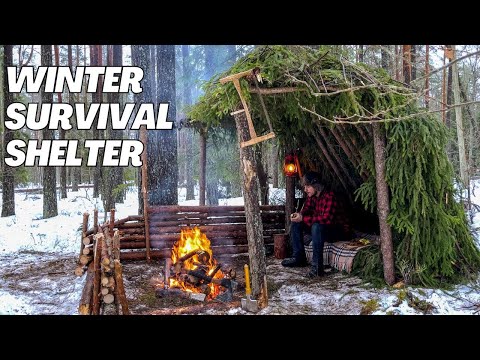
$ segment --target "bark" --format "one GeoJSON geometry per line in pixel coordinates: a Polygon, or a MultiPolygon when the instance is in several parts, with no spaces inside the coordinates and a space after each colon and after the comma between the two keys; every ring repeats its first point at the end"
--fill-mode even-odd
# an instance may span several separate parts
{"type": "Polygon", "coordinates": [[[386,177],[385,161],[386,157],[386,141],[385,136],[381,127],[382,125],[378,123],[374,123],[372,126],[373,130],[374,150],[375,161],[376,179],[377,207],[378,216],[379,220],[381,248],[383,262],[384,278],[388,285],[392,285],[395,281],[395,269],[393,247],[391,227],[387,222],[387,220],[390,210],[389,190],[385,179],[386,177]]]}
{"type": "Polygon", "coordinates": [[[116,285],[115,289],[118,299],[118,300],[122,308],[122,314],[125,315],[130,315],[129,309],[128,308],[128,304],[125,292],[123,281],[122,271],[122,267],[119,260],[114,260],[115,275],[115,279],[116,285]]]}
{"type": "MultiPolygon", "coordinates": [[[[467,164],[466,155],[464,133],[462,110],[461,106],[455,106],[455,118],[457,134],[458,151],[460,172],[460,178],[465,189],[469,183],[468,168],[467,164]]],[[[453,62],[452,66],[453,82],[453,92],[454,100],[456,104],[461,104],[458,67],[456,62],[453,62]]],[[[454,60],[456,56],[455,46],[453,46],[454,60]]]]}
{"type": "MultiPolygon", "coordinates": [[[[177,130],[175,124],[173,129],[168,131],[147,131],[148,136],[147,140],[149,145],[147,148],[148,166],[148,185],[149,203],[152,205],[170,205],[177,204],[178,200],[178,173],[177,150],[177,130]]],[[[157,97],[160,102],[169,102],[170,106],[168,112],[167,120],[175,123],[176,117],[175,66],[175,45],[157,45],[157,78],[161,80],[157,87],[157,97]]]]}
{"type": "MultiPolygon", "coordinates": [[[[186,189],[186,200],[194,200],[194,190],[193,167],[192,161],[193,157],[193,133],[187,126],[183,129],[186,133],[185,140],[185,167],[186,189]]],[[[183,94],[184,106],[189,106],[192,102],[191,88],[190,85],[192,80],[191,77],[191,67],[189,63],[189,45],[182,45],[182,52],[183,82],[183,94]]],[[[185,108],[183,112],[185,113],[185,108]]]]}
{"type": "MultiPolygon", "coordinates": [[[[43,218],[45,219],[53,217],[58,215],[56,192],[56,169],[52,166],[47,166],[43,168],[43,175],[42,180],[44,200],[43,201],[43,218]]],[[[52,66],[52,45],[41,45],[41,62],[42,66],[52,66]]],[[[42,103],[53,103],[53,94],[44,92],[44,86],[42,86],[41,93],[42,103]]],[[[51,140],[55,138],[53,130],[47,128],[42,130],[42,139],[47,140],[51,140]]]]}
{"type": "MultiPolygon", "coordinates": [[[[260,213],[259,201],[258,197],[259,191],[258,176],[256,172],[256,163],[254,151],[251,145],[243,148],[240,147],[241,143],[248,140],[249,136],[247,120],[245,112],[241,112],[234,115],[237,130],[238,142],[243,179],[243,188],[245,207],[247,233],[251,274],[252,290],[252,295],[256,298],[266,293],[264,278],[266,274],[265,249],[263,241],[263,225],[260,213]]],[[[268,299],[262,298],[258,301],[264,305],[268,299]]]]}
{"type": "MultiPolygon", "coordinates": [[[[71,175],[72,191],[78,191],[78,186],[81,181],[81,167],[76,166],[71,168],[71,175]]],[[[73,62],[72,45],[68,45],[68,65],[71,71],[73,71],[73,62]]],[[[76,115],[75,113],[71,116],[73,127],[73,136],[78,138],[79,136],[77,126],[76,115]]],[[[72,107],[75,102],[75,95],[69,92],[69,103],[72,107]]],[[[78,66],[79,51],[78,44],[76,48],[77,66],[78,66]]],[[[79,151],[77,151],[77,156],[79,155],[79,151]]],[[[72,132],[69,133],[72,134],[72,132]]]]}
{"type": "Polygon", "coordinates": [[[89,266],[87,272],[86,281],[83,289],[79,306],[78,310],[80,315],[90,315],[92,308],[93,293],[94,273],[94,265],[92,261],[89,266]]]}
{"type": "Polygon", "coordinates": [[[411,45],[403,45],[403,74],[404,82],[409,85],[412,79],[412,69],[411,64],[412,66],[411,57],[411,45]]]}
{"type": "MultiPolygon", "coordinates": [[[[59,168],[60,176],[60,196],[62,199],[67,198],[67,175],[66,170],[68,169],[64,166],[63,166],[59,168]]],[[[56,66],[60,66],[59,53],[59,46],[54,44],[55,62],[56,66]]],[[[65,130],[63,130],[60,126],[59,131],[59,140],[64,140],[66,139],[66,135],[65,130]]],[[[62,92],[58,93],[57,94],[58,103],[62,103],[63,102],[62,97],[62,92]]]]}
{"type": "MultiPolygon", "coordinates": [[[[123,179],[124,175],[124,168],[119,166],[111,169],[112,173],[112,184],[114,189],[116,189],[113,194],[113,203],[123,203],[125,191],[121,190],[120,186],[124,183],[123,179]]],[[[122,45],[112,45],[112,58],[113,66],[122,66],[123,62],[122,45]]],[[[123,130],[113,130],[111,138],[114,139],[123,139],[123,130]]],[[[122,103],[119,93],[112,93],[112,102],[115,103],[115,102],[122,103]]]]}
{"type": "Polygon", "coordinates": [[[200,165],[199,188],[199,206],[205,206],[206,182],[206,135],[204,131],[200,131],[200,165]]]}
{"type": "MultiPolygon", "coordinates": [[[[15,204],[14,181],[14,171],[15,169],[5,164],[5,156],[2,156],[3,160],[2,195],[2,217],[7,217],[15,214],[15,204]]],[[[8,91],[7,66],[13,66],[13,62],[12,45],[4,45],[3,62],[4,66],[2,67],[3,75],[3,94],[4,98],[3,109],[3,114],[5,120],[6,118],[6,110],[11,103],[13,103],[13,94],[8,91]]],[[[8,143],[14,139],[14,131],[3,126],[3,153],[6,154],[6,148],[8,143]]]]}

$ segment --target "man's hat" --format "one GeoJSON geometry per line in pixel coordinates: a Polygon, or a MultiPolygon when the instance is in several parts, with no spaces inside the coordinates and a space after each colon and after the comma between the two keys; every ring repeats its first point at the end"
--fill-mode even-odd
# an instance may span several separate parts
{"type": "Polygon", "coordinates": [[[321,183],[320,178],[320,174],[316,172],[310,171],[311,172],[307,172],[304,176],[304,180],[303,178],[304,185],[312,185],[321,183]]]}

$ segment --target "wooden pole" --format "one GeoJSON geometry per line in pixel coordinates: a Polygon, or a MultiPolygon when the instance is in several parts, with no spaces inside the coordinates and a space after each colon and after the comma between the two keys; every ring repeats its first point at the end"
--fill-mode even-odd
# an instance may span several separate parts
{"type": "Polygon", "coordinates": [[[101,235],[96,238],[95,243],[93,266],[94,275],[93,286],[92,315],[99,315],[100,305],[100,298],[99,300],[100,288],[101,270],[100,266],[102,243],[103,235],[101,235]]]}
{"type": "Polygon", "coordinates": [[[141,126],[140,133],[140,140],[144,145],[144,150],[142,153],[142,167],[141,171],[142,175],[142,188],[144,212],[145,237],[146,241],[146,258],[147,262],[150,262],[150,236],[149,232],[148,211],[148,190],[147,188],[148,184],[147,161],[147,139],[146,126],[141,126]]]}
{"type": "Polygon", "coordinates": [[[386,150],[386,138],[380,123],[374,123],[372,125],[374,145],[374,150],[376,177],[377,208],[380,230],[380,238],[384,272],[384,279],[388,285],[392,285],[395,281],[395,271],[393,247],[391,227],[387,222],[387,219],[390,211],[389,202],[389,190],[385,179],[386,177],[386,167],[385,162],[386,158],[385,154],[386,150]]]}
{"type": "Polygon", "coordinates": [[[335,159],[337,164],[339,165],[345,175],[345,176],[350,183],[353,187],[354,189],[358,188],[356,183],[351,177],[343,161],[338,155],[335,150],[334,146],[330,143],[328,136],[325,131],[324,129],[319,126],[318,126],[320,133],[324,140],[328,150],[330,150],[331,153],[335,159]]]}
{"type": "Polygon", "coordinates": [[[245,112],[235,112],[234,116],[237,130],[237,135],[240,154],[240,161],[243,179],[243,191],[245,206],[246,223],[249,257],[250,261],[252,289],[252,295],[258,298],[259,307],[262,308],[268,305],[268,300],[265,295],[267,294],[265,287],[264,278],[266,275],[266,270],[265,249],[263,239],[263,226],[259,204],[259,185],[255,155],[254,150],[251,146],[243,147],[240,145],[248,139],[249,129],[245,112]]]}
{"type": "Polygon", "coordinates": [[[98,231],[98,210],[96,207],[94,210],[94,222],[93,227],[94,233],[95,235],[98,231]]]}
{"type": "Polygon", "coordinates": [[[350,189],[349,189],[344,180],[342,175],[338,169],[334,162],[330,156],[325,146],[318,135],[314,130],[313,134],[316,141],[320,148],[322,153],[332,169],[333,169],[337,177],[349,195],[349,193],[350,189]]]}
{"type": "Polygon", "coordinates": [[[123,282],[122,267],[119,260],[115,258],[114,263],[114,268],[116,288],[115,287],[117,297],[120,304],[122,308],[122,314],[125,315],[130,315],[128,304],[126,296],[123,282]]]}
{"type": "Polygon", "coordinates": [[[110,211],[110,215],[109,230],[110,236],[113,236],[113,232],[115,219],[115,210],[113,207],[110,211]]]}
{"type": "Polygon", "coordinates": [[[81,240],[80,257],[83,253],[83,250],[85,246],[84,242],[83,244],[83,239],[88,235],[86,235],[88,228],[88,222],[89,214],[90,213],[86,212],[83,214],[82,233],[81,240]]]}

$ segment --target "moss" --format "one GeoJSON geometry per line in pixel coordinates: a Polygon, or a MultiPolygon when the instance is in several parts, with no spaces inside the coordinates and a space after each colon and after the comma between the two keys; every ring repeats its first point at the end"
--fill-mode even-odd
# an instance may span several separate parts
{"type": "Polygon", "coordinates": [[[378,300],[376,299],[371,299],[367,301],[360,301],[363,306],[361,310],[360,315],[369,315],[378,310],[379,306],[378,300]]]}

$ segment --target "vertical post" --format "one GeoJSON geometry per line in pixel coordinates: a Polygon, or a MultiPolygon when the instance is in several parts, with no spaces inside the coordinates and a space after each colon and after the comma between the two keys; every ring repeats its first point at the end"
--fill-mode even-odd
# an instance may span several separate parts
{"type": "Polygon", "coordinates": [[[382,130],[380,123],[372,123],[373,132],[375,168],[376,174],[377,211],[379,220],[381,249],[383,262],[384,274],[384,278],[387,284],[392,285],[395,281],[395,272],[393,246],[391,227],[386,221],[390,211],[389,204],[389,190],[385,179],[386,177],[385,155],[386,149],[386,142],[385,135],[382,130]]]}
{"type": "Polygon", "coordinates": [[[86,236],[86,232],[88,231],[88,223],[89,213],[87,212],[86,211],[83,215],[82,231],[81,240],[80,256],[82,256],[85,245],[83,241],[83,240],[86,236]]]}
{"type": "Polygon", "coordinates": [[[95,235],[98,231],[98,209],[95,208],[94,211],[94,233],[95,235]]]}
{"type": "Polygon", "coordinates": [[[113,236],[113,232],[115,219],[115,210],[113,207],[110,211],[110,215],[109,232],[110,236],[114,237],[113,236]]]}
{"type": "Polygon", "coordinates": [[[287,234],[291,233],[290,232],[290,224],[291,226],[290,216],[294,211],[295,213],[295,178],[293,177],[287,177],[285,178],[286,188],[286,193],[285,216],[285,229],[287,234]]]}
{"type": "Polygon", "coordinates": [[[243,178],[243,192],[245,208],[247,236],[251,273],[252,290],[253,296],[258,298],[259,307],[262,308],[268,306],[268,297],[266,280],[266,268],[265,249],[263,237],[263,225],[260,212],[259,199],[259,185],[255,155],[253,146],[241,147],[242,142],[246,141],[249,135],[247,118],[244,110],[240,110],[233,113],[235,120],[237,131],[238,144],[240,153],[240,161],[243,178]]]}
{"type": "Polygon", "coordinates": [[[142,175],[142,188],[144,211],[143,211],[145,231],[146,249],[146,258],[147,262],[150,262],[150,236],[149,231],[148,208],[148,203],[147,186],[148,182],[147,163],[147,142],[146,125],[140,127],[140,140],[144,145],[144,149],[142,153],[142,167],[141,171],[142,175]]]}

